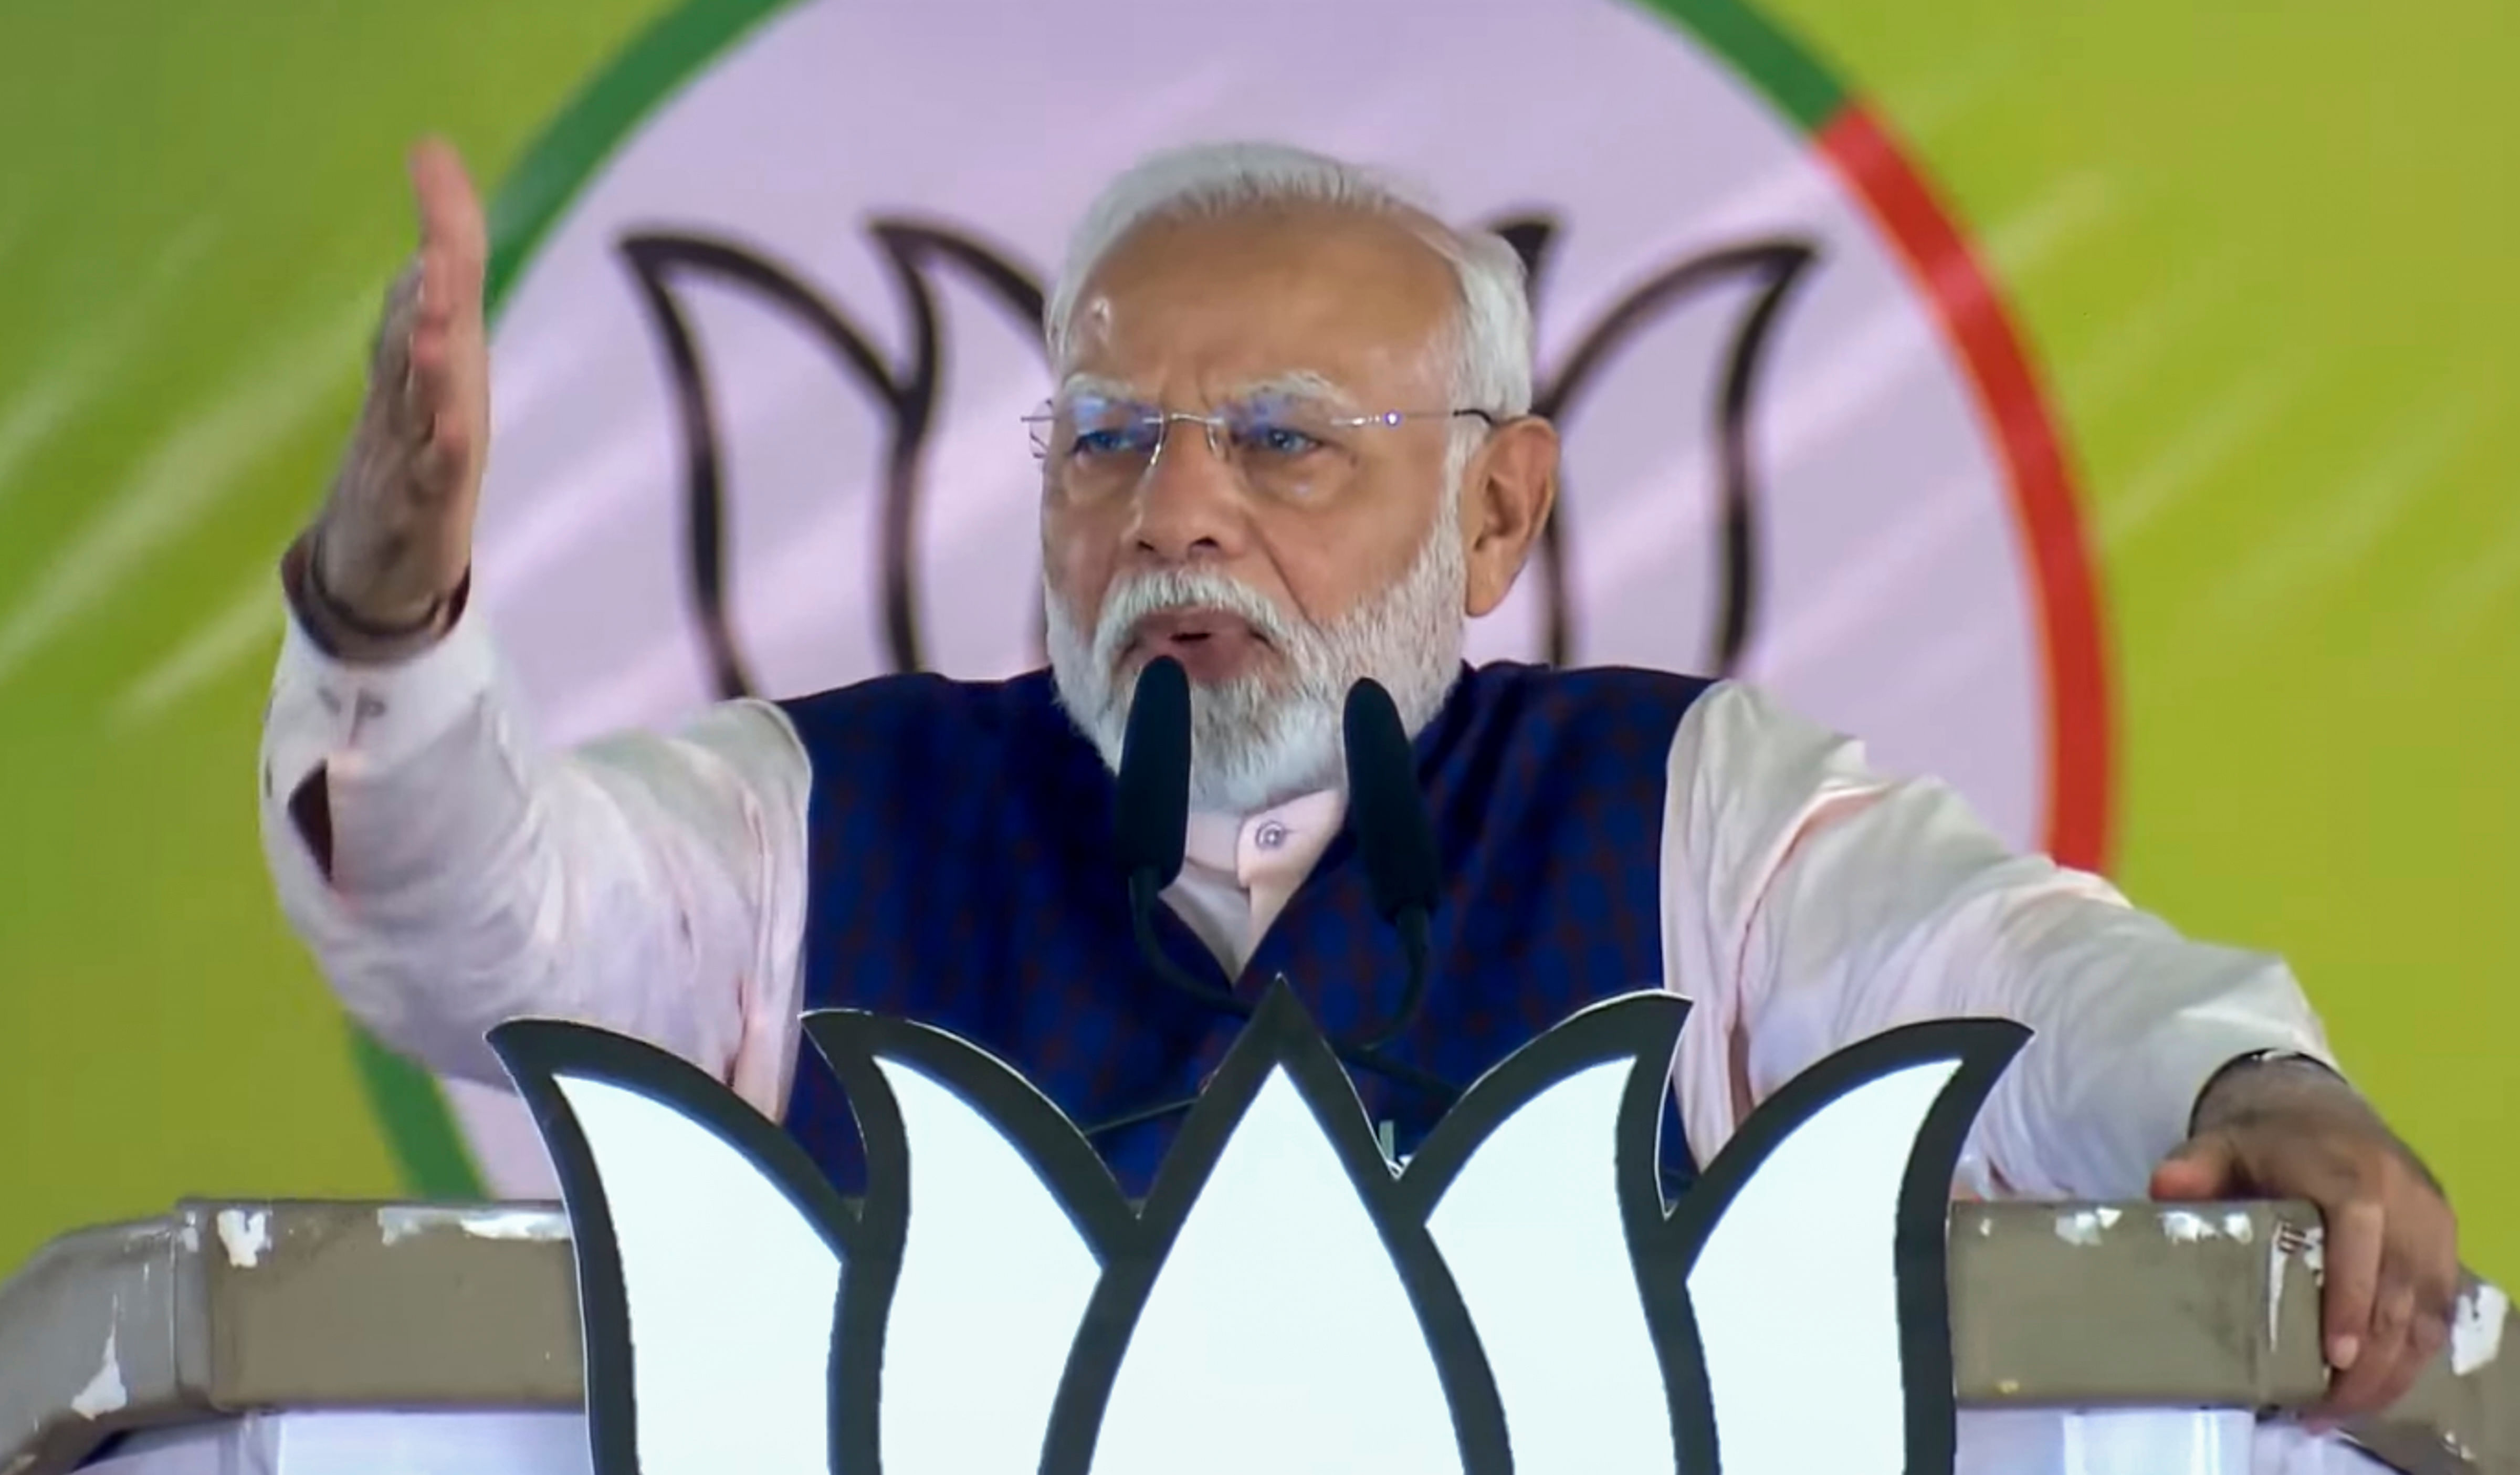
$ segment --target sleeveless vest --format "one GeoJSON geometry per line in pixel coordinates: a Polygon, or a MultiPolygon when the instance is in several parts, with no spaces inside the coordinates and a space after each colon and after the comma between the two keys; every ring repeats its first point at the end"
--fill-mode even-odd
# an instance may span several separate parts
{"type": "MultiPolygon", "coordinates": [[[[867,1009],[943,1028],[1008,1061],[1081,1127],[1192,1095],[1239,1031],[1240,1021],[1165,984],[1141,960],[1112,834],[1112,775],[1058,704],[1050,675],[1038,671],[999,683],[965,683],[927,674],[885,677],[784,704],[812,764],[803,1007],[867,1009]]],[[[1502,664],[1466,670],[1415,751],[1442,862],[1443,892],[1432,925],[1430,981],[1420,1013],[1385,1052],[1459,1088],[1586,1004],[1661,983],[1659,866],[1668,749],[1682,716],[1708,681],[1619,668],[1564,670],[1502,664]]],[[[1170,907],[1158,908],[1157,937],[1182,968],[1249,998],[1282,976],[1332,1040],[1380,1032],[1399,1005],[1407,971],[1398,937],[1374,910],[1352,831],[1335,837],[1234,981],[1170,907]]],[[[862,1149],[843,1093],[806,1045],[786,1124],[845,1194],[862,1190],[862,1149]]],[[[1441,1112],[1423,1093],[1351,1067],[1364,1105],[1407,1156],[1441,1112]]],[[[1175,1114],[1095,1138],[1125,1193],[1143,1196],[1181,1119],[1175,1114]]],[[[1668,1185],[1683,1187],[1689,1172],[1675,1110],[1665,1114],[1668,1185]]]]}

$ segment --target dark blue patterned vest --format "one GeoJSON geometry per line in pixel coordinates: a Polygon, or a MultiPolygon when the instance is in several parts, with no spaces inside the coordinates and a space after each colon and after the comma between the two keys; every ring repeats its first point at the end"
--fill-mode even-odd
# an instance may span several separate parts
{"type": "MultiPolygon", "coordinates": [[[[1080,1125],[1095,1125],[1192,1093],[1238,1032],[1239,1021],[1171,989],[1141,963],[1112,835],[1112,777],[1058,705],[1050,676],[1037,672],[1003,683],[960,683],[927,674],[883,678],[786,704],[812,763],[804,1006],[860,1008],[911,1018],[956,1033],[1010,1062],[1080,1125]]],[[[1444,891],[1433,924],[1431,984],[1421,1014],[1388,1052],[1460,1087],[1585,1004],[1660,982],[1659,857],[1668,749],[1682,715],[1708,683],[1651,671],[1492,666],[1467,671],[1416,749],[1443,863],[1444,891]]],[[[1271,927],[1237,985],[1250,997],[1282,975],[1333,1039],[1376,1031],[1398,1005],[1406,969],[1397,938],[1373,911],[1352,835],[1341,834],[1271,927]]],[[[857,1192],[863,1169],[853,1117],[819,1059],[801,1059],[787,1123],[845,1192],[857,1192]]],[[[1126,1193],[1143,1194],[1180,1119],[1177,1115],[1097,1138],[1126,1193]]],[[[1358,1071],[1360,1096],[1408,1154],[1439,1110],[1418,1092],[1358,1071]]],[[[1224,986],[1214,955],[1165,907],[1157,931],[1177,962],[1224,986]]],[[[1666,1121],[1666,1161],[1687,1172],[1674,1117],[1666,1121]]]]}

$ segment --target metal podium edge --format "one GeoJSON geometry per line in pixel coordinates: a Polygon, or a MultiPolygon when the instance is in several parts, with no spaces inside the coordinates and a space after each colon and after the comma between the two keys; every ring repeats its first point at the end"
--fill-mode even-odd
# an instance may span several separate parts
{"type": "MultiPolygon", "coordinates": [[[[580,1402],[580,1343],[566,1218],[555,1204],[420,1205],[366,1202],[198,1201],[159,1219],[76,1231],[52,1242],[0,1287],[0,1475],[63,1475],[119,1432],[277,1408],[570,1408],[580,1402]]],[[[1956,1380],[1963,1407],[2299,1407],[2317,1399],[2325,1377],[2318,1347],[2317,1216],[2306,1205],[1958,1204],[1953,1207],[1950,1267],[1956,1380]]],[[[2349,1438],[2408,1475],[2520,1475],[2520,1359],[2498,1355],[2500,1293],[2471,1284],[2465,1334],[2388,1416],[2347,1429],[2349,1438]]]]}

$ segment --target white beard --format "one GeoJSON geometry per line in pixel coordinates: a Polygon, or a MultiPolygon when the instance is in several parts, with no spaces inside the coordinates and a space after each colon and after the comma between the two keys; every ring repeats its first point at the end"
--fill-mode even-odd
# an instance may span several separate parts
{"type": "Polygon", "coordinates": [[[1207,571],[1178,568],[1151,571],[1111,585],[1090,643],[1064,600],[1046,588],[1047,649],[1061,704],[1116,772],[1135,682],[1120,684],[1115,666],[1134,628],[1150,615],[1177,610],[1217,610],[1246,622],[1284,658],[1285,671],[1244,675],[1221,684],[1193,683],[1191,805],[1194,810],[1245,815],[1307,793],[1344,786],[1342,711],[1349,688],[1369,676],[1386,687],[1413,738],[1438,713],[1459,673],[1465,642],[1465,562],[1458,530],[1449,517],[1440,517],[1403,576],[1344,616],[1322,625],[1296,620],[1240,582],[1207,571]]]}

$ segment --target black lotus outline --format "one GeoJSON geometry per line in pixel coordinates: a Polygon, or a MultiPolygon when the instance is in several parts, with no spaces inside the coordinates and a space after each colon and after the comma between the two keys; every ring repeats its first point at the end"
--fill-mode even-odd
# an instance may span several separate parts
{"type": "MultiPolygon", "coordinates": [[[[927,450],[949,363],[931,269],[941,262],[962,270],[1036,343],[1044,297],[1039,277],[1012,252],[963,228],[908,215],[877,214],[866,225],[907,317],[907,355],[891,363],[856,321],[767,249],[690,229],[637,230],[619,237],[617,249],[658,340],[684,446],[684,558],[687,588],[711,686],[721,699],[760,694],[733,626],[721,432],[710,371],[671,283],[680,274],[706,276],[748,290],[828,350],[886,419],[885,450],[875,584],[885,658],[893,673],[926,669],[916,536],[927,450]]],[[[1702,668],[1719,677],[1735,674],[1758,627],[1761,599],[1758,478],[1750,441],[1757,398],[1778,323],[1821,254],[1814,242],[1788,234],[1709,250],[1656,269],[1610,305],[1535,390],[1533,412],[1570,424],[1598,377],[1661,318],[1708,289],[1745,278],[1755,289],[1727,347],[1712,412],[1717,467],[1716,637],[1702,668]]],[[[1571,522],[1562,496],[1537,547],[1545,661],[1561,667],[1574,661],[1580,636],[1568,573],[1571,522]]],[[[1516,211],[1490,223],[1524,261],[1536,303],[1563,225],[1552,212],[1516,211]]],[[[1044,641],[1036,619],[1033,647],[1037,659],[1044,641]]]]}
{"type": "Polygon", "coordinates": [[[844,1201],[795,1141],[710,1076],[657,1048],[594,1027],[547,1020],[510,1021],[488,1036],[551,1151],[574,1234],[593,1475],[640,1475],[627,1286],[601,1174],[561,1083],[564,1078],[608,1082],[664,1105],[749,1161],[818,1230],[844,1267],[833,1314],[828,1395],[833,1475],[879,1475],[882,1347],[907,1231],[909,1146],[900,1110],[878,1062],[906,1065],[957,1094],[1017,1150],[1063,1208],[1103,1269],[1075,1337],[1043,1438],[1041,1475],[1086,1475],[1127,1343],[1182,1224],[1265,1081],[1282,1069],[1344,1167],[1403,1281],[1451,1408],[1467,1475],[1508,1475],[1514,1467],[1501,1401],[1478,1335],[1427,1225],[1446,1189],[1498,1127],[1555,1083],[1602,1063],[1631,1064],[1614,1124],[1616,1194],[1649,1336],[1663,1376],[1678,1471],[1716,1475],[1722,1464],[1703,1352],[1688,1291],[1688,1270],[1735,1196],[1802,1124],[1850,1091],[1901,1069],[1957,1062],[1912,1145],[1898,1199],[1895,1254],[1909,1475],[1950,1475],[1956,1456],[1956,1408],[1948,1314],[1948,1194],[1971,1123],[2031,1032],[2008,1020],[1954,1018],[1905,1026],[1861,1041],[1816,1064],[1761,1105],[1677,1205],[1665,1201],[1656,1168],[1662,1097],[1688,1002],[1666,992],[1636,993],[1594,1005],[1526,1044],[1466,1090],[1404,1170],[1383,1159],[1351,1080],[1289,988],[1274,986],[1181,1126],[1142,1207],[1133,1208],[1079,1129],[1009,1065],[927,1025],[849,1010],[807,1014],[803,1028],[841,1083],[866,1142],[868,1197],[844,1201]]]}

